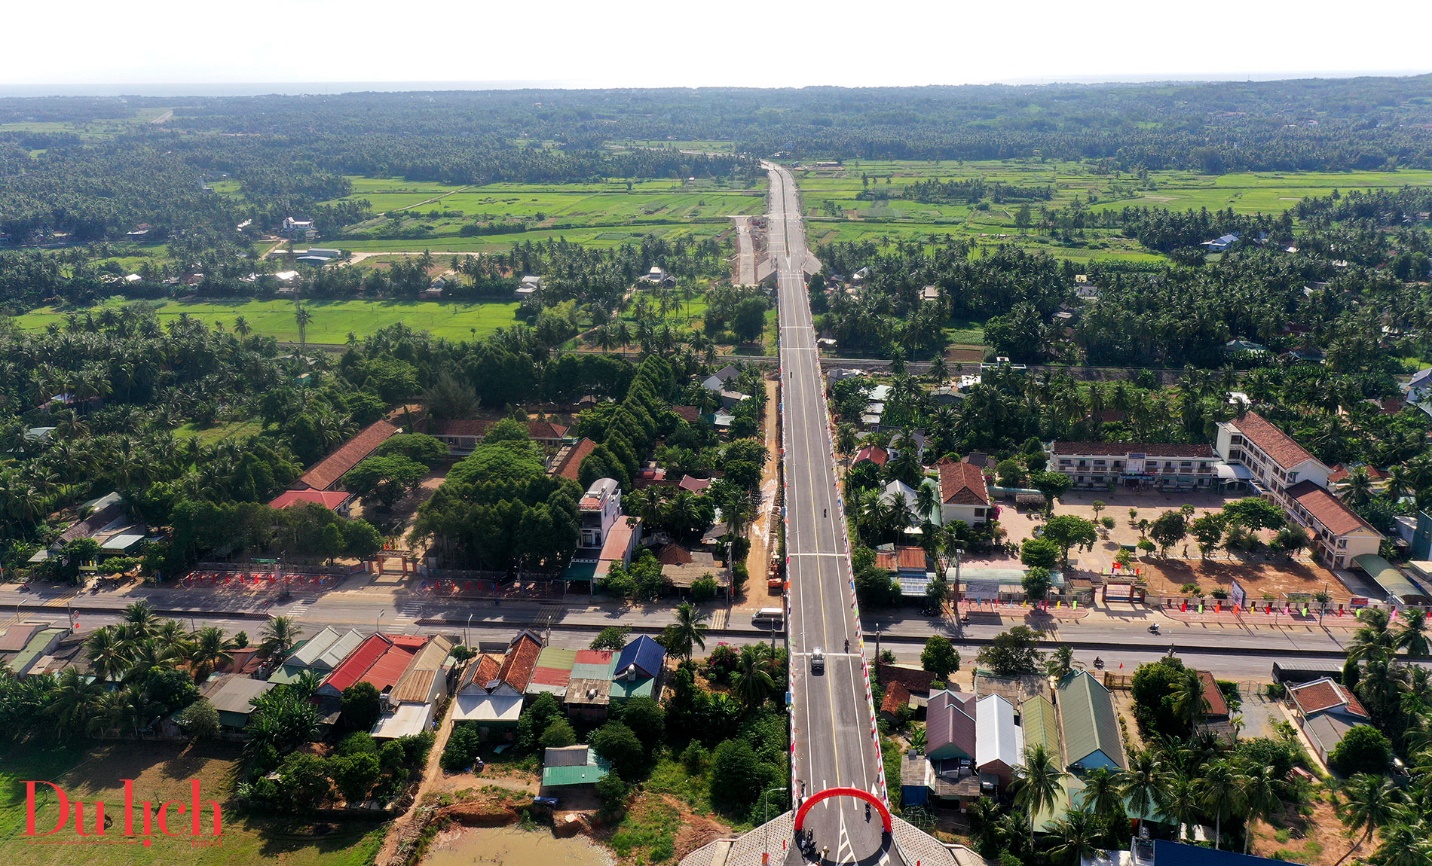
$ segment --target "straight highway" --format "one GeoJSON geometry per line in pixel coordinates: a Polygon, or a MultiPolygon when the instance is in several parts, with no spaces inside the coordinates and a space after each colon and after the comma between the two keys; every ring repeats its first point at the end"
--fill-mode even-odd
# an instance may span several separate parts
{"type": "MultiPolygon", "coordinates": [[[[766,164],[770,180],[768,251],[777,269],[782,396],[781,403],[787,566],[789,585],[787,635],[791,658],[792,768],[793,804],[832,788],[856,788],[884,800],[882,765],[868,692],[841,500],[838,495],[823,382],[803,270],[807,256],[799,196],[791,175],[781,166],[766,164]],[[813,661],[819,653],[824,659],[823,670],[813,661]]],[[[826,864],[903,862],[865,802],[851,797],[835,797],[814,805],[806,824],[813,836],[813,851],[826,864]]]]}

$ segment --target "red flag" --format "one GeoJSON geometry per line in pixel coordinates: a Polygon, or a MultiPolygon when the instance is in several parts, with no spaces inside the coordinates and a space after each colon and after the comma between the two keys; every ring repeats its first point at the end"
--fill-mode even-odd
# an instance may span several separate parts
{"type": "Polygon", "coordinates": [[[1124,668],[1124,664],[1122,663],[1120,663],[1119,668],[1120,669],[1122,670],[1124,668]]]}

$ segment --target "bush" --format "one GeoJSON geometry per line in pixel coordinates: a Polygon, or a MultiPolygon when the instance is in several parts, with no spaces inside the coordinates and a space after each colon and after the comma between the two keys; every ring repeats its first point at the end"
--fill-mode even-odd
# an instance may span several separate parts
{"type": "Polygon", "coordinates": [[[420,766],[425,763],[435,742],[435,735],[432,731],[428,730],[415,735],[410,735],[398,738],[395,742],[399,743],[403,750],[405,764],[411,767],[420,766]]]}
{"type": "Polygon", "coordinates": [[[1346,776],[1364,773],[1379,775],[1385,774],[1392,759],[1392,746],[1387,737],[1371,725],[1356,725],[1349,730],[1338,744],[1329,754],[1329,764],[1340,773],[1346,776]]]}
{"type": "Polygon", "coordinates": [[[360,754],[378,754],[378,744],[367,731],[359,731],[346,736],[337,746],[335,752],[336,756],[348,756],[360,754]]]}
{"type": "Polygon", "coordinates": [[[761,790],[762,778],[759,762],[749,743],[744,739],[723,741],[717,748],[713,759],[711,775],[711,793],[713,804],[733,814],[745,815],[761,790]]]}
{"type": "Polygon", "coordinates": [[[740,655],[733,647],[727,644],[720,644],[709,653],[704,668],[704,673],[708,680],[714,684],[721,685],[728,685],[732,674],[736,669],[740,655]]]}
{"type": "Polygon", "coordinates": [[[473,764],[480,747],[480,734],[477,726],[469,723],[458,722],[454,726],[440,760],[440,765],[446,772],[459,772],[465,770],[473,764]]]}
{"type": "Polygon", "coordinates": [[[198,738],[207,738],[218,734],[220,722],[217,710],[207,699],[201,697],[183,710],[178,718],[178,723],[186,734],[198,738]]]}
{"type": "Polygon", "coordinates": [[[715,599],[719,592],[719,585],[711,575],[704,575],[692,583],[691,591],[692,601],[698,604],[709,602],[715,599]]]}
{"type": "Polygon", "coordinates": [[[347,802],[351,805],[361,802],[376,783],[381,775],[380,762],[375,754],[357,754],[352,756],[330,758],[327,762],[330,775],[347,802]]]}
{"type": "Polygon", "coordinates": [[[680,762],[688,774],[693,776],[698,775],[705,769],[710,757],[706,749],[697,741],[693,740],[680,754],[680,762]]]}
{"type": "Polygon", "coordinates": [[[575,745],[577,740],[575,732],[570,723],[564,718],[558,718],[548,725],[540,739],[540,744],[543,749],[554,748],[560,748],[575,745]]]}
{"type": "Polygon", "coordinates": [[[657,701],[649,697],[631,698],[622,708],[616,719],[631,730],[645,747],[648,755],[665,740],[665,712],[657,701]]]}
{"type": "Polygon", "coordinates": [[[359,682],[343,691],[341,701],[342,720],[349,730],[368,732],[376,723],[381,713],[381,700],[376,688],[368,682],[359,682]]]}
{"type": "Polygon", "coordinates": [[[614,771],[625,779],[635,779],[639,776],[645,760],[645,750],[642,743],[629,727],[619,722],[611,721],[595,731],[590,738],[591,745],[601,757],[611,763],[614,771]]]}
{"type": "Polygon", "coordinates": [[[552,722],[561,717],[561,709],[554,696],[548,693],[543,693],[536,698],[530,707],[523,711],[519,718],[517,728],[518,747],[524,751],[530,751],[538,747],[547,728],[552,722]]]}
{"type": "Polygon", "coordinates": [[[733,595],[738,596],[743,593],[749,580],[749,574],[746,564],[743,560],[735,562],[732,568],[732,589],[733,595]]]}
{"type": "Polygon", "coordinates": [[[602,804],[604,811],[611,815],[619,814],[622,810],[630,793],[630,786],[614,773],[609,773],[595,784],[595,793],[602,804]]]}

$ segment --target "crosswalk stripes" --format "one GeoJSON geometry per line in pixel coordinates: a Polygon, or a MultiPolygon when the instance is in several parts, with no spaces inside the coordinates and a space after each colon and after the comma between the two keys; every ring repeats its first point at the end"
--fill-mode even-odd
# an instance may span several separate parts
{"type": "Polygon", "coordinates": [[[419,602],[408,602],[398,606],[395,612],[393,626],[395,630],[406,630],[407,626],[411,625],[423,617],[424,605],[419,602]]]}
{"type": "Polygon", "coordinates": [[[298,599],[291,605],[287,609],[283,615],[294,621],[301,620],[316,600],[312,598],[304,597],[298,599]]]}
{"type": "Polygon", "coordinates": [[[710,627],[714,629],[725,629],[729,623],[730,611],[724,608],[714,611],[711,620],[710,627]]]}

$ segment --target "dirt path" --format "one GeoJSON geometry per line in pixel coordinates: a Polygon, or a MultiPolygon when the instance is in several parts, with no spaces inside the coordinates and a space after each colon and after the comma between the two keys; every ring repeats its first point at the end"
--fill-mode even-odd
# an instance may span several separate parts
{"type": "Polygon", "coordinates": [[[765,384],[767,393],[767,403],[764,421],[764,442],[770,456],[763,471],[761,486],[762,499],[760,511],[749,530],[751,545],[747,560],[749,580],[744,598],[736,599],[732,606],[742,608],[757,608],[770,605],[765,584],[771,547],[779,543],[775,536],[775,503],[779,485],[779,467],[780,447],[778,422],[780,394],[780,383],[774,380],[767,380],[765,384]]]}
{"type": "Polygon", "coordinates": [[[412,803],[404,814],[398,818],[391,824],[376,858],[374,862],[380,864],[392,864],[397,862],[397,847],[404,831],[414,819],[424,797],[441,773],[440,758],[451,733],[453,724],[451,709],[455,702],[450,702],[435,737],[434,744],[429,754],[425,769],[412,803]]]}

